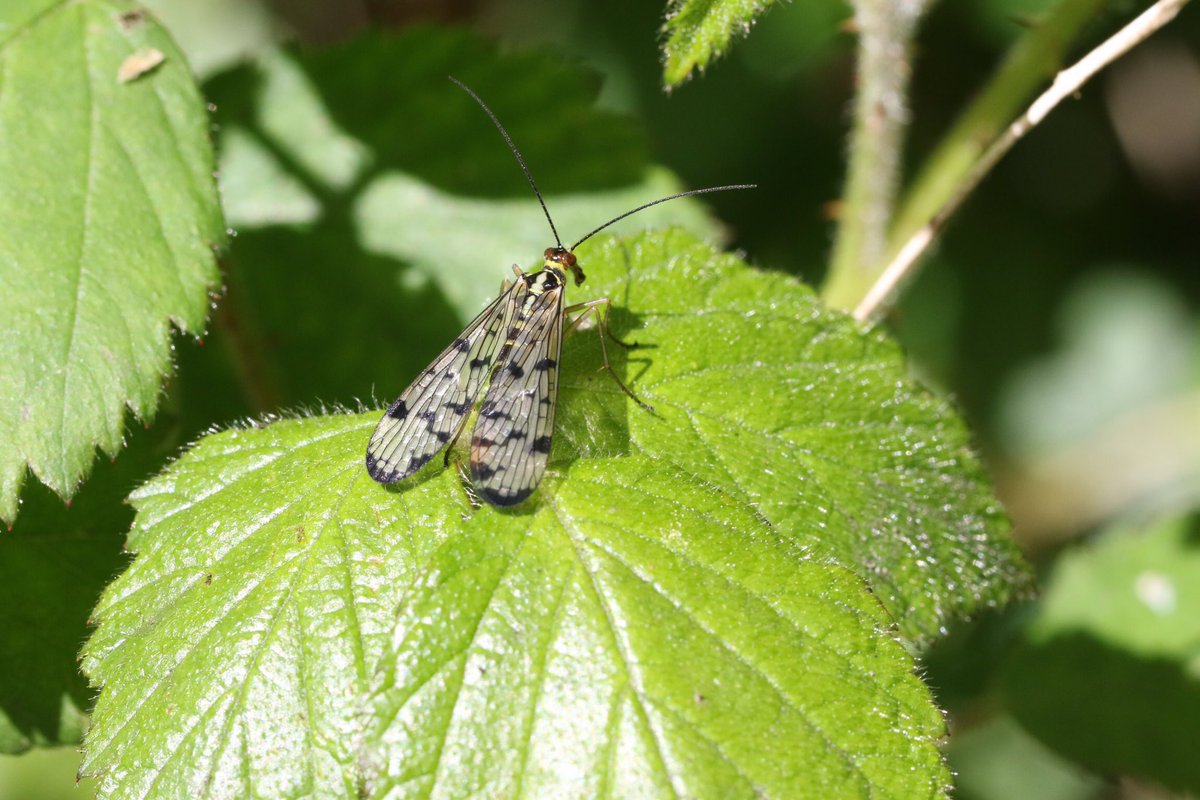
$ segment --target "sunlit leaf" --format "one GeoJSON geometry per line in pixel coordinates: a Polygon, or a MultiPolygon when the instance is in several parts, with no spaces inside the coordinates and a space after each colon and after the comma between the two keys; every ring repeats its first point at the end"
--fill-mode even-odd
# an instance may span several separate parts
{"type": "Polygon", "coordinates": [[[27,467],[58,495],[69,499],[90,468],[97,446],[111,457],[121,448],[127,410],[144,421],[153,415],[170,362],[171,325],[194,334],[203,327],[210,291],[218,282],[213,248],[224,239],[205,109],[182,57],[161,27],[129,3],[106,0],[24,2],[0,8],[0,283],[5,309],[0,327],[0,520],[13,521],[27,467]],[[148,47],[163,54],[163,63],[131,80],[121,81],[118,72],[129,57],[148,47]]]}
{"type": "Polygon", "coordinates": [[[773,4],[775,0],[671,0],[668,5],[666,22],[663,27],[666,38],[662,45],[664,64],[664,79],[667,86],[677,86],[690,77],[694,70],[703,69],[726,51],[735,36],[746,34],[757,19],[773,4]]]}

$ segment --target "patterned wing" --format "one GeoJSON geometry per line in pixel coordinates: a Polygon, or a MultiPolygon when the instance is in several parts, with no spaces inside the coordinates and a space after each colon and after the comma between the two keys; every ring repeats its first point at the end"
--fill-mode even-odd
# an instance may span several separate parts
{"type": "Polygon", "coordinates": [[[531,298],[524,313],[516,316],[513,322],[519,327],[500,354],[474,428],[470,451],[470,473],[475,487],[488,502],[500,506],[515,505],[530,495],[543,477],[552,443],[563,320],[563,288],[559,286],[531,298]]]}
{"type": "Polygon", "coordinates": [[[399,397],[389,408],[374,431],[366,450],[366,467],[372,478],[382,483],[393,483],[411,475],[427,463],[460,433],[491,370],[496,354],[504,340],[514,308],[523,302],[528,292],[526,282],[518,280],[472,321],[462,332],[399,397]]]}

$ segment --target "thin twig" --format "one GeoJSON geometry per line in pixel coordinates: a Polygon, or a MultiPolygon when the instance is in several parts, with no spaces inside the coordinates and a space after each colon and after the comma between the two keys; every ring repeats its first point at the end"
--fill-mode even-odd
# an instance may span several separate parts
{"type": "Polygon", "coordinates": [[[1189,0],[1160,0],[1074,65],[1058,73],[1051,87],[1034,101],[1026,112],[1009,126],[982,155],[955,194],[907,241],[854,310],[853,316],[861,322],[871,318],[941,231],[946,222],[1001,158],[1030,130],[1038,124],[1066,97],[1076,92],[1094,75],[1172,20],[1189,0]]]}
{"type": "Polygon", "coordinates": [[[905,241],[929,219],[955,191],[989,145],[1040,92],[1058,71],[1069,65],[1068,52],[1080,33],[1111,0],[1053,0],[1046,12],[1017,39],[996,69],[923,162],[897,209],[889,231],[886,257],[873,264],[871,279],[852,300],[850,307],[860,301],[864,293],[905,241]]]}

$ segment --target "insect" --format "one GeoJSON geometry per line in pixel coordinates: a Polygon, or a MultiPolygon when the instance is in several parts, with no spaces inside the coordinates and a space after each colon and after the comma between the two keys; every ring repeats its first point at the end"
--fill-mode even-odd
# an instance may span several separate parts
{"type": "Polygon", "coordinates": [[[448,465],[450,450],[463,431],[482,393],[469,451],[469,475],[477,494],[495,506],[510,506],[521,502],[535,490],[546,470],[553,434],[562,337],[591,315],[596,322],[605,368],[623,391],[644,408],[653,410],[627,388],[609,365],[605,336],[629,348],[607,330],[610,301],[606,298],[565,306],[567,272],[578,286],[586,279],[573,251],[591,237],[616,222],[653,205],[689,195],[754,187],[750,185],[720,186],[680,193],[639,206],[596,228],[568,248],[563,245],[540,192],[520,152],[494,113],[473,90],[454,78],[450,78],[483,108],[504,138],[528,180],[549,223],[556,245],[545,250],[543,268],[527,274],[514,264],[515,280],[503,284],[500,295],[485,308],[388,408],[373,433],[366,450],[366,467],[372,478],[387,485],[413,475],[444,449],[448,465]]]}

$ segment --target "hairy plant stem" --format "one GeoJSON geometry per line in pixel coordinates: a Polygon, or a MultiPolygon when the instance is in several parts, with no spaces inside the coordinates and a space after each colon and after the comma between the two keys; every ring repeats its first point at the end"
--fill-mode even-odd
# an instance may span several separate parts
{"type": "Polygon", "coordinates": [[[887,251],[887,238],[897,186],[903,136],[908,117],[906,98],[911,72],[910,52],[913,32],[926,6],[925,0],[853,0],[854,19],[859,35],[857,62],[858,90],[854,106],[847,179],[830,266],[823,293],[827,303],[850,309],[871,283],[887,251]]]}

